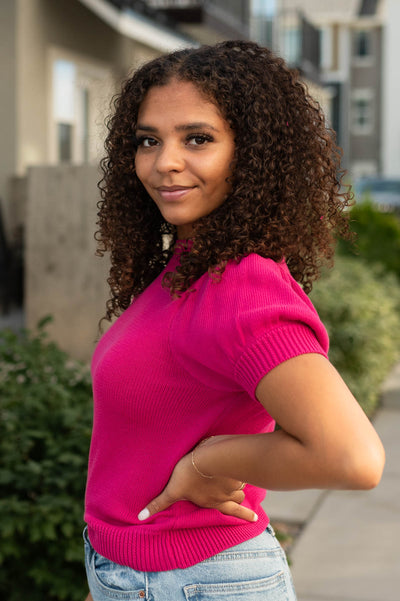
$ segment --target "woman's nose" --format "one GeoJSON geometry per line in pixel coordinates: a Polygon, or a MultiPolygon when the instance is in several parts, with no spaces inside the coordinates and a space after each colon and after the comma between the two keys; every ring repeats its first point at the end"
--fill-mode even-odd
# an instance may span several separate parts
{"type": "Polygon", "coordinates": [[[184,167],[184,163],[183,150],[178,144],[172,143],[170,144],[163,144],[160,148],[157,154],[156,165],[156,169],[161,173],[173,171],[181,171],[184,167]]]}

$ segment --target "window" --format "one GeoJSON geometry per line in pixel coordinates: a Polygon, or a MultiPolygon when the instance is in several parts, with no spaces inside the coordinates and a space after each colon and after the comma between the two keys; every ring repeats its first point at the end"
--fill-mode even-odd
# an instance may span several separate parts
{"type": "Polygon", "coordinates": [[[295,65],[299,63],[301,52],[301,31],[297,28],[289,28],[284,30],[283,35],[283,55],[287,62],[292,65],[295,65]]]}
{"type": "Polygon", "coordinates": [[[52,89],[52,108],[49,143],[49,159],[52,164],[65,163],[73,163],[77,164],[97,161],[102,150],[105,135],[103,123],[108,110],[109,102],[113,89],[112,77],[108,69],[96,63],[92,63],[72,54],[63,55],[61,51],[53,50],[50,56],[52,89]]]}
{"type": "Polygon", "coordinates": [[[72,159],[72,144],[73,128],[71,124],[65,123],[57,123],[57,140],[58,158],[60,162],[70,162],[72,159]]]}
{"type": "Polygon", "coordinates": [[[373,47],[373,29],[359,29],[354,31],[353,36],[353,62],[356,62],[359,66],[365,65],[369,65],[373,64],[374,60],[373,47]]]}
{"type": "Polygon", "coordinates": [[[57,148],[57,157],[59,162],[70,162],[72,159],[72,151],[74,131],[75,103],[75,97],[74,99],[76,71],[74,64],[64,60],[55,60],[53,67],[53,113],[56,124],[57,148]]]}
{"type": "Polygon", "coordinates": [[[373,109],[374,111],[373,98],[373,90],[367,89],[363,89],[361,90],[354,90],[352,97],[352,133],[355,135],[369,135],[373,133],[374,126],[373,109]]]}
{"type": "Polygon", "coordinates": [[[362,16],[371,16],[376,15],[377,11],[377,8],[378,0],[362,0],[361,5],[359,11],[359,15],[362,16]]]}
{"type": "Polygon", "coordinates": [[[275,21],[277,8],[276,5],[276,0],[252,0],[250,8],[250,28],[251,38],[263,46],[267,46],[270,48],[274,48],[275,42],[275,21]]]}
{"type": "Polygon", "coordinates": [[[356,127],[360,128],[364,128],[369,123],[370,103],[369,99],[364,98],[360,98],[355,100],[355,114],[354,123],[356,127]]]}
{"type": "Polygon", "coordinates": [[[370,39],[370,32],[363,30],[356,32],[355,55],[361,57],[369,56],[371,54],[370,47],[371,44],[370,39]]]}
{"type": "Polygon", "coordinates": [[[253,0],[251,7],[252,15],[272,17],[275,16],[277,11],[276,0],[253,0]]]}

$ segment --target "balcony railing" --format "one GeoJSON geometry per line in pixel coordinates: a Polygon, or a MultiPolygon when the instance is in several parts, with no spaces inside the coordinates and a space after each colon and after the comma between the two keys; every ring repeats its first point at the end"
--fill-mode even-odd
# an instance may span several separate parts
{"type": "Polygon", "coordinates": [[[191,8],[200,7],[204,4],[204,0],[147,0],[147,3],[152,7],[158,9],[186,9],[191,8]]]}
{"type": "Polygon", "coordinates": [[[160,23],[174,29],[181,23],[210,26],[214,29],[219,30],[230,37],[247,37],[249,22],[249,0],[107,0],[120,10],[133,10],[151,18],[160,23]]]}

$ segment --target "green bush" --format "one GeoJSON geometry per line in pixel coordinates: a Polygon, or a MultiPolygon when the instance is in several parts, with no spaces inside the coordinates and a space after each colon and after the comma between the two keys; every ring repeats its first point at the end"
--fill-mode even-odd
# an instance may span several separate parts
{"type": "Polygon", "coordinates": [[[351,228],[357,236],[355,244],[340,240],[338,249],[340,254],[354,256],[358,256],[366,262],[371,263],[378,263],[382,265],[386,271],[394,272],[400,280],[400,221],[399,216],[393,213],[388,213],[380,211],[374,206],[372,202],[365,200],[354,205],[350,212],[350,222],[351,228]]]}
{"type": "Polygon", "coordinates": [[[399,355],[400,345],[400,285],[394,274],[385,273],[379,265],[368,265],[358,258],[337,257],[335,267],[324,275],[322,279],[315,284],[311,297],[330,336],[330,359],[340,373],[367,414],[371,415],[377,404],[381,385],[389,370],[399,355]]]}
{"type": "Polygon", "coordinates": [[[58,600],[81,601],[88,590],[85,579],[82,548],[83,504],[86,470],[92,418],[91,385],[89,375],[83,366],[71,360],[55,344],[47,342],[44,327],[47,320],[43,320],[36,334],[30,335],[26,332],[17,335],[9,331],[0,331],[0,529],[1,537],[0,560],[0,598],[9,601],[54,601],[58,600]]]}

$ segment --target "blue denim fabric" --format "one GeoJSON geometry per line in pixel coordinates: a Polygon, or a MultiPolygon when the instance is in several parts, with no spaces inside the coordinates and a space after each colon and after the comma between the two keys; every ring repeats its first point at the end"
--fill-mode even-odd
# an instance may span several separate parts
{"type": "Polygon", "coordinates": [[[94,601],[126,600],[165,601],[249,601],[297,601],[285,555],[270,526],[266,531],[254,538],[220,553],[189,568],[157,572],[142,572],[113,563],[96,552],[91,545],[86,530],[84,530],[86,571],[90,590],[94,601]]]}

